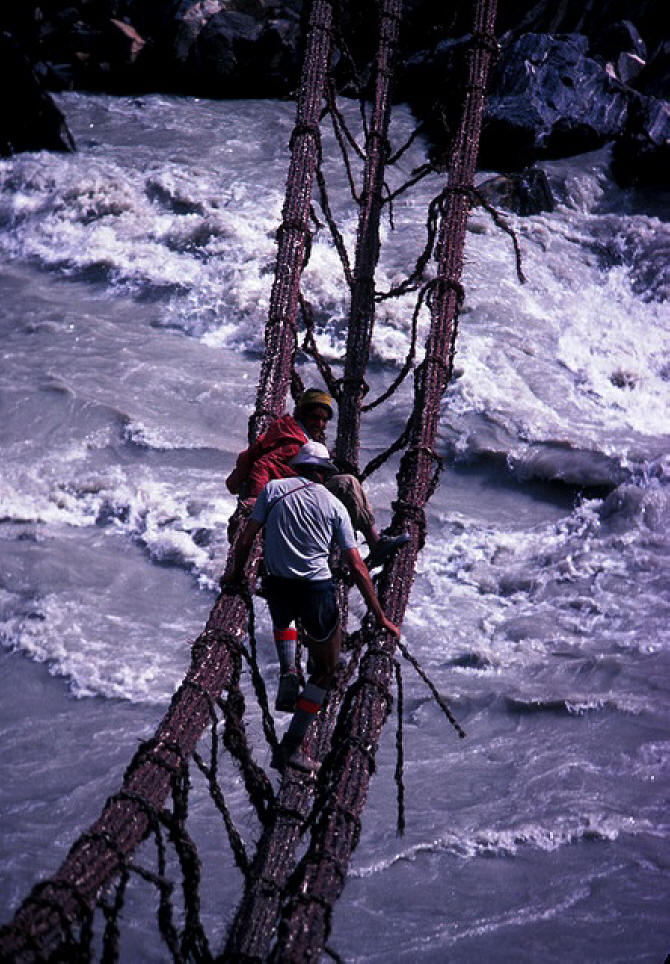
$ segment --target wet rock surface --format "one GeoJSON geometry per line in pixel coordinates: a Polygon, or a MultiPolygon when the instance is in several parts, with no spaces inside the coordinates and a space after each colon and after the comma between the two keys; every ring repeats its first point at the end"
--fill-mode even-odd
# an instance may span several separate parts
{"type": "Polygon", "coordinates": [[[486,203],[523,216],[537,214],[544,211],[554,211],[555,203],[547,177],[544,171],[538,168],[531,168],[523,172],[497,176],[480,183],[477,188],[477,195],[486,203]]]}
{"type": "Polygon", "coordinates": [[[40,81],[18,45],[9,34],[3,33],[0,37],[0,82],[4,91],[13,93],[5,98],[4,108],[0,114],[0,156],[8,156],[16,152],[41,150],[64,151],[73,151],[75,147],[74,140],[68,128],[64,117],[51,98],[43,89],[40,81]]]}
{"type": "Polygon", "coordinates": [[[629,112],[626,125],[617,138],[613,146],[612,172],[621,185],[654,185],[663,186],[668,184],[670,168],[670,104],[666,101],[655,98],[640,98],[633,103],[629,112]]]}
{"type": "Polygon", "coordinates": [[[553,36],[546,34],[527,34],[504,49],[493,73],[486,113],[480,157],[482,163],[496,168],[513,169],[524,166],[530,159],[565,156],[594,149],[621,132],[627,118],[630,96],[625,87],[594,59],[588,56],[588,39],[580,35],[553,36]]]}

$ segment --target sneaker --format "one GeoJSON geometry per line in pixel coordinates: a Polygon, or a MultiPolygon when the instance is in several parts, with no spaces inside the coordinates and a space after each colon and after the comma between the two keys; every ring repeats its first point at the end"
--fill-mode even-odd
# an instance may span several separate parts
{"type": "Polygon", "coordinates": [[[367,562],[368,569],[376,568],[382,565],[391,553],[411,540],[408,533],[402,533],[396,536],[382,535],[371,550],[367,562]]]}
{"type": "Polygon", "coordinates": [[[294,768],[305,773],[317,773],[320,767],[320,763],[314,760],[301,745],[287,758],[287,763],[294,768]]]}
{"type": "Polygon", "coordinates": [[[287,731],[272,754],[271,766],[283,775],[288,764],[304,773],[315,772],[320,767],[302,747],[302,742],[296,742],[295,738],[290,736],[287,731]]]}
{"type": "Polygon", "coordinates": [[[289,671],[281,674],[279,684],[275,706],[276,710],[282,712],[294,712],[300,688],[298,676],[296,672],[289,671]]]}

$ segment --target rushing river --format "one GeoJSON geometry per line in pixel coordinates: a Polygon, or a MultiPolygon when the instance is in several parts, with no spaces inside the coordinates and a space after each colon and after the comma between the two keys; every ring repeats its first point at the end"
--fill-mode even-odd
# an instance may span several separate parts
{"type": "MultiPolygon", "coordinates": [[[[510,241],[481,210],[472,211],[455,379],[444,399],[438,446],[449,462],[428,512],[428,535],[403,629],[405,640],[443,692],[469,736],[459,742],[411,668],[405,673],[406,834],[395,837],[394,726],[387,725],[348,885],[335,911],[331,945],[346,961],[662,961],[670,947],[670,775],[669,396],[668,227],[660,200],[621,191],[610,181],[607,150],[545,166],[559,204],[553,213],[510,219],[520,238],[528,284],[518,283],[510,241]]],[[[108,794],[115,792],[139,739],[150,736],[189,663],[189,645],[205,623],[225,557],[225,526],[235,504],[222,483],[244,441],[255,394],[294,110],[290,103],[205,101],[154,96],[131,100],[69,93],[60,102],[80,147],[77,155],[27,154],[0,162],[1,412],[0,537],[2,916],[6,921],[37,878],[56,870],[74,839],[97,817],[108,794]]],[[[240,892],[240,877],[223,847],[218,814],[197,787],[191,813],[207,876],[202,912],[214,949],[219,948],[240,892]]],[[[342,359],[347,299],[337,257],[324,229],[318,232],[303,284],[316,310],[319,346],[334,364],[342,359]]],[[[400,280],[424,243],[427,203],[443,184],[437,174],[395,201],[393,229],[385,222],[378,287],[400,280]]],[[[412,303],[408,298],[380,304],[370,378],[374,393],[388,384],[405,357],[412,303]]],[[[139,887],[123,919],[124,961],[167,961],[155,932],[150,891],[139,887]]],[[[405,424],[410,387],[405,387],[363,426],[363,461],[387,446],[405,424]]],[[[357,229],[345,178],[325,137],[332,205],[349,246],[357,229]]],[[[230,766],[223,779],[249,845],[257,833],[238,774],[230,766]]],[[[397,461],[368,483],[381,527],[388,521],[397,461]]],[[[273,690],[277,673],[263,601],[258,608],[264,672],[273,690]]],[[[414,143],[394,183],[423,162],[422,146],[414,143]]],[[[413,123],[400,107],[393,139],[400,143],[413,123]]],[[[250,724],[261,762],[268,763],[256,712],[250,724]]],[[[304,358],[300,369],[308,384],[318,380],[304,358]]]]}

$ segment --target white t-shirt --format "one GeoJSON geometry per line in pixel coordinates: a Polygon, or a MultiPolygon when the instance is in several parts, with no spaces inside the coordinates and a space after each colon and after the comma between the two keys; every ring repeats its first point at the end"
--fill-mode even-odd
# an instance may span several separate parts
{"type": "Polygon", "coordinates": [[[333,537],[342,549],[356,548],[357,543],[348,514],[342,503],[322,485],[299,476],[285,479],[271,480],[260,493],[250,517],[265,526],[265,564],[269,574],[289,578],[299,578],[311,581],[331,578],[328,557],[333,537]]]}

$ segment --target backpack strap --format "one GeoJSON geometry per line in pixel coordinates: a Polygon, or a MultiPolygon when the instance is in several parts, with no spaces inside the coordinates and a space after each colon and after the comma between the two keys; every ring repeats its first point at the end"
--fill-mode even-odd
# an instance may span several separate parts
{"type": "Polygon", "coordinates": [[[271,512],[280,501],[296,492],[319,483],[313,481],[309,481],[288,491],[278,496],[268,505],[268,509],[266,513],[265,521],[267,522],[271,512]]]}

